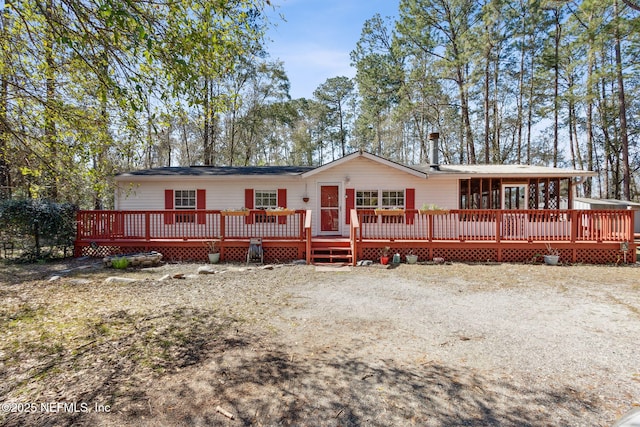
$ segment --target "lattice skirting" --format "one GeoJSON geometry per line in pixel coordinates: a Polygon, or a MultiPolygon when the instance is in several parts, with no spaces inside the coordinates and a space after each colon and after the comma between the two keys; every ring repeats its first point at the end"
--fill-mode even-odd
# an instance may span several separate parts
{"type": "MultiPolygon", "coordinates": [[[[201,244],[189,245],[183,243],[171,245],[171,243],[155,244],[151,243],[145,246],[127,245],[118,245],[80,246],[76,247],[76,256],[102,257],[123,254],[129,254],[142,252],[155,251],[162,253],[164,261],[208,261],[208,249],[201,244]]],[[[297,242],[272,244],[263,245],[264,255],[264,262],[274,263],[287,262],[305,258],[304,246],[297,242]]],[[[221,261],[226,262],[246,262],[248,247],[248,243],[233,244],[223,247],[221,261]]]]}
{"type": "MultiPolygon", "coordinates": [[[[476,245],[468,242],[463,243],[451,242],[429,244],[425,242],[359,242],[357,260],[371,260],[378,262],[381,250],[385,246],[390,246],[392,255],[399,253],[403,263],[408,252],[418,255],[418,262],[430,261],[434,258],[442,258],[446,261],[459,262],[493,262],[542,263],[546,249],[543,244],[525,245],[480,243],[476,245]]],[[[142,244],[138,242],[93,245],[81,244],[76,246],[75,256],[103,257],[113,255],[153,251],[157,251],[163,254],[163,259],[167,261],[208,261],[207,248],[200,243],[182,242],[169,242],[142,244]]],[[[635,263],[635,245],[629,248],[626,259],[617,244],[581,244],[572,245],[566,244],[562,245],[558,244],[554,245],[560,252],[560,262],[564,264],[578,263],[585,264],[610,264],[635,263]]],[[[304,242],[295,241],[291,242],[282,241],[263,243],[264,261],[270,263],[287,262],[305,258],[305,249],[304,242]]],[[[221,260],[225,262],[246,262],[248,242],[224,242],[221,260]]]]}
{"type": "MultiPolygon", "coordinates": [[[[358,259],[363,259],[375,261],[379,260],[381,249],[385,246],[390,246],[391,254],[400,253],[403,263],[408,252],[418,255],[418,262],[430,261],[434,258],[442,258],[446,261],[459,262],[497,262],[530,263],[542,263],[546,250],[545,246],[531,247],[525,244],[520,247],[502,247],[498,245],[484,245],[487,247],[476,247],[466,244],[458,246],[449,242],[445,247],[439,247],[437,243],[427,248],[423,242],[420,246],[410,247],[410,243],[404,242],[396,244],[371,243],[365,242],[360,245],[358,259]]],[[[582,264],[612,264],[635,263],[635,248],[627,254],[626,261],[617,244],[612,244],[607,248],[602,248],[600,243],[598,247],[590,245],[584,248],[576,247],[575,252],[575,263],[582,264]]],[[[573,257],[574,249],[570,247],[558,248],[561,263],[568,264],[574,263],[573,257]]]]}

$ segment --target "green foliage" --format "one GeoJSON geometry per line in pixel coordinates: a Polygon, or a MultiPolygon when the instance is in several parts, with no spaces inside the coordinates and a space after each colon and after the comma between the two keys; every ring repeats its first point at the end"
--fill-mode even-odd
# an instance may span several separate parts
{"type": "Polygon", "coordinates": [[[6,200],[0,202],[0,239],[4,242],[15,242],[24,250],[21,256],[21,260],[30,261],[46,258],[51,258],[59,255],[66,256],[74,241],[76,230],[76,216],[77,206],[70,204],[62,204],[41,200],[6,200]],[[47,251],[43,251],[46,247],[47,251]]]}
{"type": "Polygon", "coordinates": [[[112,267],[118,269],[125,269],[129,266],[129,262],[128,258],[124,257],[116,257],[111,260],[112,267]]]}

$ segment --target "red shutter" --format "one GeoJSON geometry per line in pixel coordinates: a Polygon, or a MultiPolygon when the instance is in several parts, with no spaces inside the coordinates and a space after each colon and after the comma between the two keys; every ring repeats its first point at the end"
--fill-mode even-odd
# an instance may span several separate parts
{"type": "MultiPolygon", "coordinates": [[[[174,191],[170,189],[166,189],[165,192],[165,210],[173,210],[174,208],[174,191]]],[[[164,223],[167,224],[173,224],[174,222],[174,217],[173,213],[166,213],[164,216],[164,223]]]]}
{"type": "MultiPolygon", "coordinates": [[[[287,206],[287,190],[285,189],[278,189],[277,192],[277,199],[278,207],[286,208],[287,206]]],[[[281,224],[286,224],[287,220],[287,216],[279,216],[278,219],[278,223],[281,224]]]]}
{"type": "MultiPolygon", "coordinates": [[[[196,192],[196,209],[201,210],[206,210],[206,189],[197,189],[196,192]]],[[[197,224],[206,224],[206,213],[202,212],[197,214],[197,224]]]]}
{"type": "MultiPolygon", "coordinates": [[[[245,208],[249,210],[253,210],[254,208],[254,190],[252,189],[245,189],[245,208]]],[[[252,213],[249,213],[249,215],[245,217],[245,224],[253,224],[254,220],[253,215],[252,213]]]]}
{"type": "Polygon", "coordinates": [[[351,188],[350,189],[346,189],[345,214],[345,222],[346,224],[350,224],[350,214],[351,210],[355,208],[355,189],[351,188]]]}
{"type": "Polygon", "coordinates": [[[414,224],[415,214],[414,210],[415,210],[415,188],[407,188],[405,191],[405,200],[406,220],[406,224],[410,225],[414,224]]]}

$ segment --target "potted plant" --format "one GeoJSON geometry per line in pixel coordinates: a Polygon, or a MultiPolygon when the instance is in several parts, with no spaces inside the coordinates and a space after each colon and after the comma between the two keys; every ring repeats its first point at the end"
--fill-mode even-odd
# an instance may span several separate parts
{"type": "Polygon", "coordinates": [[[375,209],[374,212],[376,215],[393,216],[399,216],[404,215],[405,211],[403,208],[391,207],[393,208],[383,208],[375,209]]]}
{"type": "Polygon", "coordinates": [[[550,244],[546,243],[547,253],[543,258],[546,265],[557,265],[559,261],[559,255],[560,255],[558,250],[554,248],[552,248],[550,244]]]}
{"type": "Polygon", "coordinates": [[[405,256],[406,260],[408,264],[416,264],[418,259],[418,255],[413,254],[413,252],[411,249],[405,256]]]}
{"type": "Polygon", "coordinates": [[[218,263],[220,258],[220,254],[218,249],[217,244],[220,241],[217,239],[215,240],[206,241],[205,244],[208,247],[209,251],[208,255],[210,263],[214,263],[212,264],[218,263]]]}
{"type": "Polygon", "coordinates": [[[434,204],[430,204],[424,203],[418,211],[422,214],[439,215],[443,215],[449,213],[449,210],[438,206],[438,205],[434,204]]]}
{"type": "Polygon", "coordinates": [[[292,215],[295,211],[292,209],[290,209],[282,207],[276,207],[278,208],[266,209],[265,212],[267,216],[279,216],[292,215]]]}
{"type": "Polygon", "coordinates": [[[221,215],[224,216],[248,216],[249,212],[249,210],[245,207],[241,207],[243,208],[235,209],[228,209],[221,211],[221,215]]]}
{"type": "Polygon", "coordinates": [[[386,265],[388,264],[390,259],[389,255],[390,251],[390,247],[388,246],[384,246],[386,247],[382,248],[380,256],[380,262],[382,265],[386,265]]]}

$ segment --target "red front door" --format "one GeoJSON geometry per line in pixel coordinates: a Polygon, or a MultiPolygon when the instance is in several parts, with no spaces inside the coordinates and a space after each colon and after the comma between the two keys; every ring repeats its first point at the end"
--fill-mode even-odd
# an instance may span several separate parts
{"type": "Polygon", "coordinates": [[[339,185],[322,185],[320,191],[320,218],[321,224],[320,231],[324,233],[339,233],[339,214],[340,210],[339,201],[339,185]]]}

